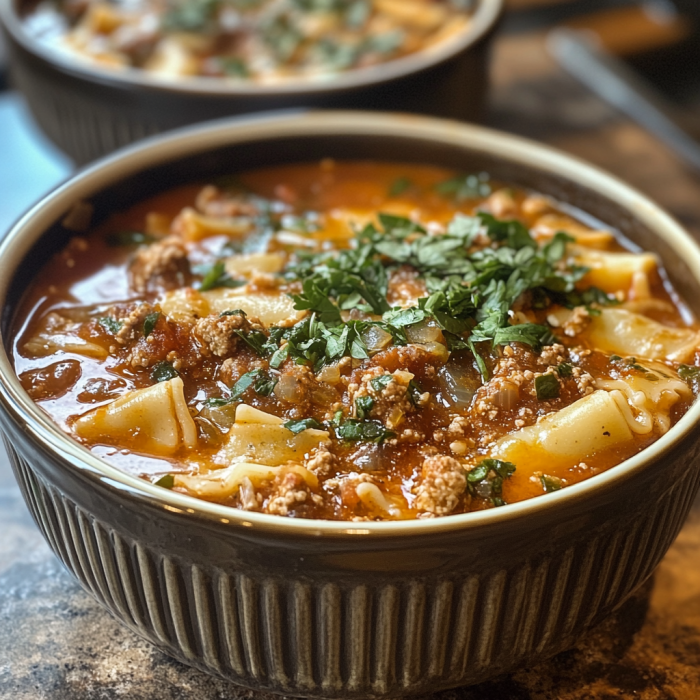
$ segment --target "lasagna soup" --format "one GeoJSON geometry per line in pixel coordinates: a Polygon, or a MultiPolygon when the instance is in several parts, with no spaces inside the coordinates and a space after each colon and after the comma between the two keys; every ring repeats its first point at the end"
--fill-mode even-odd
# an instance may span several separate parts
{"type": "Polygon", "coordinates": [[[469,0],[42,0],[25,18],[26,30],[44,43],[99,66],[112,70],[137,69],[165,79],[199,76],[272,84],[292,79],[323,80],[348,70],[364,68],[434,47],[454,38],[469,26],[473,2],[469,0]]]}
{"type": "Polygon", "coordinates": [[[66,433],[111,464],[167,489],[241,509],[285,516],[359,521],[434,517],[498,507],[565,488],[608,469],[645,448],[671,429],[695,399],[699,378],[699,329],[669,285],[654,253],[632,250],[615,232],[543,195],[492,181],[486,174],[463,174],[425,166],[325,161],[255,171],[167,192],[112,216],[92,230],[74,211],[72,227],[83,229],[43,268],[25,296],[14,335],[14,362],[23,387],[66,433]]]}

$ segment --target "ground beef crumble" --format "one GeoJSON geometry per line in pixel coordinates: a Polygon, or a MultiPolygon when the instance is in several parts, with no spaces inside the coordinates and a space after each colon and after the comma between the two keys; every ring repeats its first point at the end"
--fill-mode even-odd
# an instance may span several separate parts
{"type": "Polygon", "coordinates": [[[466,474],[463,464],[456,459],[445,455],[434,455],[426,458],[423,463],[418,484],[415,488],[416,499],[415,503],[416,509],[435,515],[445,515],[451,513],[456,507],[466,490],[466,474]]]}
{"type": "Polygon", "coordinates": [[[149,291],[169,290],[184,286],[189,279],[190,271],[186,248],[178,236],[168,236],[160,241],[139,249],[131,263],[130,270],[131,284],[135,291],[142,293],[149,291]]]}
{"type": "Polygon", "coordinates": [[[202,348],[202,352],[205,356],[213,354],[218,357],[226,357],[233,354],[241,341],[238,331],[248,334],[253,329],[262,330],[263,326],[256,318],[249,318],[243,315],[232,314],[230,315],[211,315],[198,320],[195,324],[193,332],[202,348]]]}

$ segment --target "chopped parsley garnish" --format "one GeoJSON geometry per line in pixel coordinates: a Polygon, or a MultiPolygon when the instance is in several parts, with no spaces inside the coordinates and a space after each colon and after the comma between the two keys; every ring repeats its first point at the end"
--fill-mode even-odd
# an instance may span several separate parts
{"type": "Polygon", "coordinates": [[[388,193],[390,197],[398,197],[412,187],[412,182],[407,177],[403,176],[398,178],[394,180],[389,189],[388,193]]]}
{"type": "MultiPolygon", "coordinates": [[[[373,325],[390,334],[394,345],[408,345],[407,328],[430,318],[437,322],[449,350],[471,350],[483,381],[490,379],[487,358],[496,346],[522,342],[537,350],[556,341],[549,327],[533,323],[511,324],[511,308],[527,292],[533,308],[543,309],[554,303],[566,306],[617,303],[616,299],[594,288],[582,291],[575,287],[589,270],[565,260],[567,246],[573,239],[565,233],[558,233],[540,248],[520,221],[502,221],[485,212],[474,216],[456,215],[443,234],[429,234],[423,226],[405,217],[380,212],[377,225],[369,224],[356,233],[356,246],[333,253],[297,253],[295,261],[283,270],[284,279],[301,283],[301,293],[291,294],[296,309],[310,311],[311,315],[291,329],[272,329],[278,335],[264,343],[272,368],[278,368],[288,359],[317,368],[346,356],[364,360],[370,355],[361,334],[373,325]],[[419,299],[416,307],[391,309],[387,302],[389,270],[401,265],[412,266],[425,282],[429,295],[419,299]],[[348,310],[357,310],[373,317],[369,320],[346,320],[348,310]],[[473,248],[478,236],[485,233],[492,242],[491,246],[473,248]]],[[[439,191],[463,195],[465,187],[486,185],[486,181],[474,175],[442,183],[439,191]]]]}
{"type": "Polygon", "coordinates": [[[116,335],[122,327],[122,323],[112,317],[106,316],[98,319],[98,323],[106,330],[111,333],[116,335]]]}
{"type": "Polygon", "coordinates": [[[681,364],[678,371],[678,374],[681,379],[687,382],[696,382],[700,380],[700,367],[691,365],[681,364]]]}
{"type": "Polygon", "coordinates": [[[256,381],[260,376],[261,370],[253,370],[242,375],[233,386],[230,397],[230,401],[236,401],[241,398],[246,391],[253,386],[256,381]]]}
{"type": "Polygon", "coordinates": [[[483,460],[475,467],[467,473],[467,489],[471,496],[490,500],[494,507],[505,505],[502,495],[502,489],[504,480],[510,477],[516,471],[516,467],[513,463],[496,459],[487,458],[483,460]]]}
{"type": "Polygon", "coordinates": [[[158,383],[170,380],[179,376],[178,372],[174,368],[171,364],[165,361],[161,361],[154,366],[150,375],[152,380],[158,383]]]}
{"type": "Polygon", "coordinates": [[[128,231],[121,231],[110,234],[106,237],[107,245],[111,247],[124,247],[149,244],[154,242],[158,239],[153,235],[138,231],[128,231]]]}
{"type": "Polygon", "coordinates": [[[361,441],[382,444],[385,440],[390,439],[396,436],[394,432],[387,429],[378,421],[348,419],[335,428],[336,436],[343,440],[352,442],[361,441]]]}
{"type": "Polygon", "coordinates": [[[560,385],[558,380],[554,374],[545,374],[535,378],[535,387],[537,398],[538,400],[542,401],[559,398],[560,394],[560,385]]]}
{"type": "Polygon", "coordinates": [[[156,311],[147,315],[144,320],[143,329],[143,333],[146,338],[152,333],[161,315],[161,311],[156,311]]]}
{"type": "Polygon", "coordinates": [[[174,486],[174,476],[171,474],[166,474],[153,483],[156,485],[168,489],[172,489],[174,486]]]}
{"type": "Polygon", "coordinates": [[[292,420],[285,422],[283,426],[293,433],[296,434],[308,429],[324,430],[324,425],[314,418],[304,418],[306,419],[292,420]]]}
{"type": "Polygon", "coordinates": [[[369,381],[374,390],[380,393],[390,384],[393,379],[393,376],[389,374],[385,374],[374,378],[369,381]]]}
{"type": "Polygon", "coordinates": [[[435,190],[441,194],[453,197],[459,201],[470,198],[475,198],[488,196],[491,192],[491,188],[489,184],[489,176],[485,173],[473,174],[461,175],[442,182],[435,186],[435,190]]]}
{"type": "Polygon", "coordinates": [[[370,396],[362,396],[355,399],[355,407],[357,418],[361,420],[368,418],[375,403],[374,399],[370,396]]]}
{"type": "Polygon", "coordinates": [[[407,395],[411,403],[414,407],[418,406],[418,402],[420,398],[424,393],[416,381],[414,379],[409,382],[407,389],[407,395]]]}
{"type": "Polygon", "coordinates": [[[206,400],[205,405],[209,407],[218,407],[228,405],[240,400],[243,395],[251,388],[259,395],[266,397],[271,395],[278,381],[276,377],[272,376],[263,369],[256,369],[243,374],[231,388],[231,394],[226,398],[211,398],[206,400]]]}
{"type": "Polygon", "coordinates": [[[557,366],[557,372],[561,378],[568,378],[573,376],[573,371],[574,367],[571,363],[563,362],[557,366]]]}
{"type": "Polygon", "coordinates": [[[211,266],[206,272],[200,284],[199,291],[207,291],[212,289],[224,287],[233,288],[244,286],[247,282],[240,280],[235,280],[230,277],[226,271],[223,261],[218,261],[211,266]]]}
{"type": "Polygon", "coordinates": [[[563,486],[561,479],[557,477],[541,474],[540,479],[541,483],[546,493],[550,493],[561,489],[563,486]]]}

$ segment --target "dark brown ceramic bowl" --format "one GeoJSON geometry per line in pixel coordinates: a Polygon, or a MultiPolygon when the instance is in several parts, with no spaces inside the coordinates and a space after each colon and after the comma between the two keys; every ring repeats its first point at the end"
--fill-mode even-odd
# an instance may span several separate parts
{"type": "Polygon", "coordinates": [[[395,110],[428,114],[475,122],[481,115],[487,92],[487,67],[489,47],[503,7],[503,0],[478,0],[472,22],[460,35],[428,50],[375,66],[347,71],[327,82],[299,80],[274,86],[247,84],[237,85],[214,78],[185,78],[175,81],[159,79],[141,70],[112,71],[73,59],[70,55],[50,48],[33,38],[25,31],[21,17],[24,0],[0,0],[0,23],[4,28],[7,39],[12,79],[25,96],[36,121],[49,138],[78,164],[83,164],[146,136],[209,119],[267,110],[299,107],[395,110]]]}
{"type": "Polygon", "coordinates": [[[2,313],[0,364],[0,426],[27,504],[51,547],[89,592],[129,628],[179,660],[249,687],[293,695],[339,698],[398,696],[477,682],[524,664],[531,664],[573,645],[583,633],[622,603],[651,574],[680,529],[698,487],[700,403],[696,403],[670,432],[639,454],[607,472],[553,494],[492,510],[420,521],[352,523],[292,519],[235,510],[162,489],[111,467],[64,434],[24,392],[8,359],[13,316],[29,279],[70,234],[59,223],[77,202],[92,202],[95,222],[160,190],[249,168],[324,157],[385,160],[435,164],[467,171],[487,171],[497,178],[547,193],[617,228],[623,235],[660,256],[680,293],[700,315],[700,251],[678,224],[642,195],[592,166],[518,138],[452,122],[387,114],[314,112],[214,123],[151,139],[85,169],[34,206],[14,227],[0,247],[0,306],[2,313]]]}

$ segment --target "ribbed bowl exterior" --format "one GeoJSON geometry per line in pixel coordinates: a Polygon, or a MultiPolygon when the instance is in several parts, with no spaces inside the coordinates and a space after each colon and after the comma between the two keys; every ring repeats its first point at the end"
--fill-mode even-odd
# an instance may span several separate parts
{"type": "Polygon", "coordinates": [[[468,564],[454,545],[474,547],[474,537],[432,539],[433,566],[411,565],[411,557],[421,559],[420,544],[398,543],[407,570],[401,571],[397,551],[344,554],[321,540],[299,546],[311,562],[307,570],[298,551],[278,559],[269,548],[265,566],[258,560],[241,564],[250,553],[250,542],[233,542],[234,559],[222,548],[220,561],[203,551],[217,551],[216,543],[201,547],[211,533],[202,523],[186,518],[159,524],[125,494],[100,488],[83,504],[78,493],[88,494],[64,471],[64,479],[54,481],[18,431],[4,440],[28,507],[51,548],[90,594],[133,631],[181,661],[248,687],[295,695],[336,698],[358,698],[398,696],[475,683],[527,663],[534,663],[572,645],[586,630],[623,602],[653,571],[680,530],[698,488],[697,445],[679,455],[679,464],[665,464],[664,473],[677,475],[665,490],[657,483],[648,485],[656,494],[606,507],[607,518],[592,518],[582,537],[571,539],[569,528],[549,527],[549,541],[540,542],[524,527],[521,546],[513,542],[513,531],[501,542],[507,561],[498,553],[498,536],[468,564]],[[154,531],[180,546],[164,549],[154,531]],[[366,571],[345,567],[351,561],[366,571]]]}

